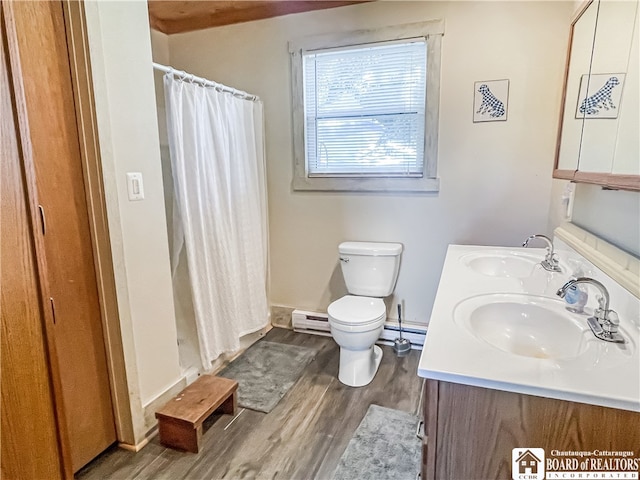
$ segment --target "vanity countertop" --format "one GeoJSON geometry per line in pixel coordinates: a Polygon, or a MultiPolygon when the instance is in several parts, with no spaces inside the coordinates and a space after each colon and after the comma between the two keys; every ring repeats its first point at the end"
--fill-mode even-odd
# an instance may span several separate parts
{"type": "Polygon", "coordinates": [[[545,249],[522,249],[518,248],[451,245],[448,249],[418,369],[420,377],[538,396],[635,411],[640,411],[640,360],[638,349],[640,342],[640,327],[627,317],[638,312],[638,299],[623,297],[609,277],[598,271],[598,278],[611,292],[611,307],[620,314],[620,331],[628,342],[623,345],[606,342],[593,338],[586,321],[588,315],[568,314],[575,316],[575,324],[584,327],[584,342],[590,342],[589,354],[570,358],[537,358],[506,352],[479,338],[459,321],[454,319],[454,313],[461,303],[471,297],[489,294],[516,294],[537,295],[547,303],[551,303],[565,314],[563,301],[555,296],[555,290],[570,278],[568,273],[548,273],[536,265],[529,274],[509,277],[486,275],[469,267],[468,259],[501,254],[537,260],[544,259],[545,249]]]}

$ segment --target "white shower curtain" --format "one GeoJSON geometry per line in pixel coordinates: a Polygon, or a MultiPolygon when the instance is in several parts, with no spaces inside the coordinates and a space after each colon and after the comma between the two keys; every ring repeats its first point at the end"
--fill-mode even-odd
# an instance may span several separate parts
{"type": "Polygon", "coordinates": [[[242,99],[228,93],[175,78],[168,73],[164,78],[168,131],[174,188],[173,249],[171,258],[174,275],[181,249],[185,247],[202,364],[205,371],[211,370],[211,362],[221,354],[239,349],[239,337],[256,331],[268,324],[267,279],[267,218],[263,134],[262,102],[242,99]]]}

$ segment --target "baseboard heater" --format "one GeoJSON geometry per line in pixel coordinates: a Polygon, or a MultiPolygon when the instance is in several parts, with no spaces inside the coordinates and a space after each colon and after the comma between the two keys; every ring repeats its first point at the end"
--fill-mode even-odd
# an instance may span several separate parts
{"type": "MultiPolygon", "coordinates": [[[[299,310],[292,311],[292,320],[293,330],[297,332],[325,336],[331,336],[328,320],[328,315],[323,313],[311,312],[299,310]]],[[[403,337],[408,339],[411,343],[411,349],[422,350],[427,330],[426,326],[403,322],[403,337]]],[[[393,345],[395,339],[399,337],[399,328],[396,322],[386,321],[381,335],[376,343],[391,346],[393,345]]]]}

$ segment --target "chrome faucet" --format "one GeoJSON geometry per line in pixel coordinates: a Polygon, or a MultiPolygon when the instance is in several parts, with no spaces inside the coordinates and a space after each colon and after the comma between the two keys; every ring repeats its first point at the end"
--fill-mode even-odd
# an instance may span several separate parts
{"type": "Polygon", "coordinates": [[[540,234],[539,234],[529,236],[523,243],[522,246],[527,247],[530,241],[534,239],[540,239],[544,240],[547,244],[547,253],[544,260],[540,262],[542,266],[545,270],[552,272],[562,272],[561,268],[560,268],[557,256],[554,252],[553,244],[547,236],[540,234]]]}
{"type": "Polygon", "coordinates": [[[579,284],[586,284],[594,286],[600,290],[601,296],[597,297],[599,306],[595,311],[593,316],[588,318],[587,322],[593,333],[598,338],[610,342],[621,343],[625,343],[624,338],[618,333],[619,323],[619,318],[616,312],[609,309],[610,299],[609,294],[605,286],[597,280],[587,277],[578,277],[580,278],[570,280],[555,293],[562,298],[564,298],[568,289],[575,287],[579,284]]]}

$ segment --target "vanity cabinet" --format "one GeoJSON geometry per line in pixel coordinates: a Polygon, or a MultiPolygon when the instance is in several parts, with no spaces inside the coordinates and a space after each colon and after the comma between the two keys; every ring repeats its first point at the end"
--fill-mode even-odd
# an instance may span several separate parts
{"type": "Polygon", "coordinates": [[[640,191],[640,149],[638,139],[639,119],[638,34],[639,24],[638,1],[616,1],[594,0],[585,2],[572,24],[559,129],[554,177],[567,179],[579,182],[599,184],[607,187],[640,191]]]}
{"type": "Polygon", "coordinates": [[[633,451],[636,458],[640,457],[640,413],[566,401],[539,397],[442,381],[426,379],[424,389],[424,409],[425,433],[423,437],[421,479],[425,480],[448,479],[512,479],[512,448],[544,448],[548,459],[552,450],[569,451],[633,451]]]}

